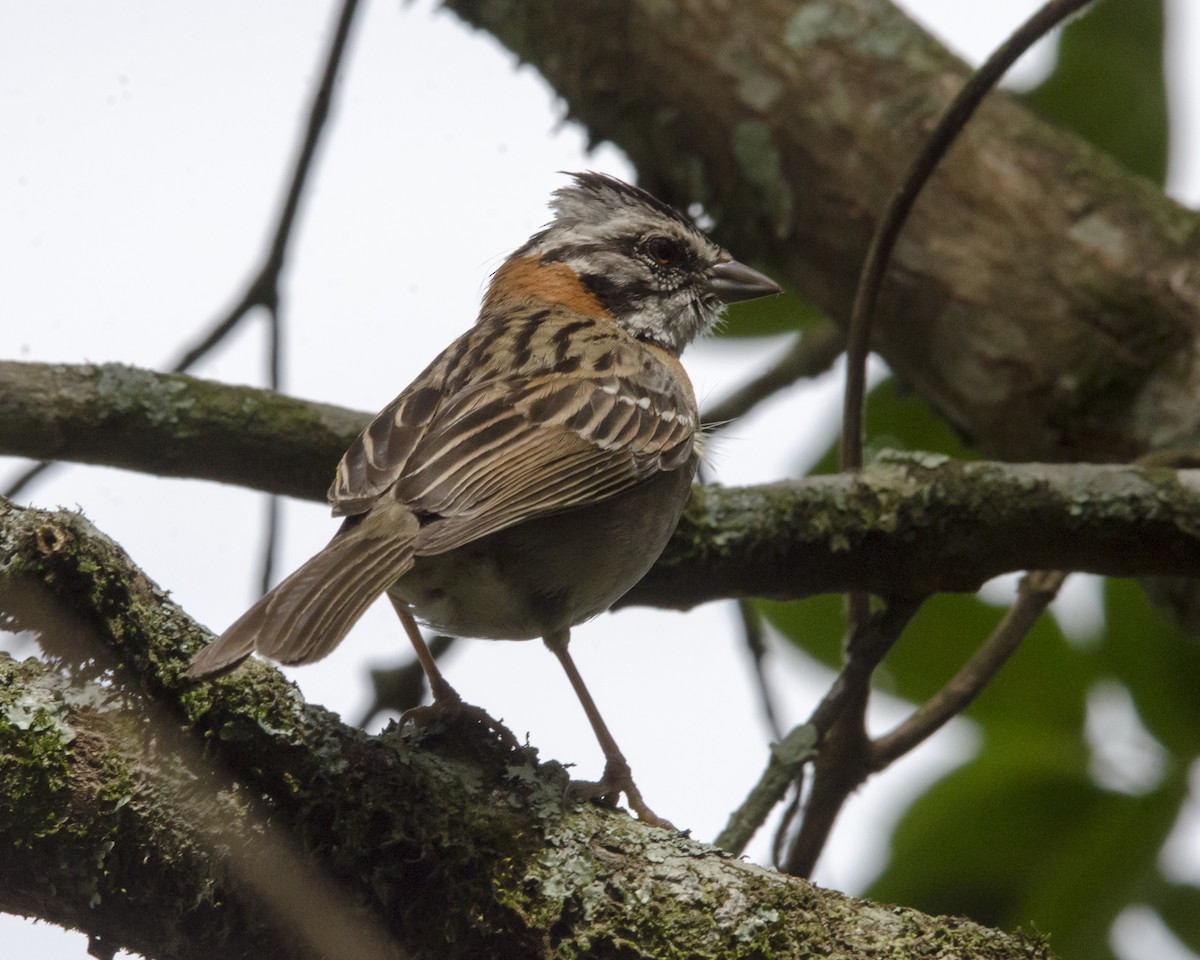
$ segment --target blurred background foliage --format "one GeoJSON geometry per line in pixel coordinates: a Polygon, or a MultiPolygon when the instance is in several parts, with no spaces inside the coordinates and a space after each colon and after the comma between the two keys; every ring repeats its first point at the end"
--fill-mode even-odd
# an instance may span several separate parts
{"type": "MultiPolygon", "coordinates": [[[[1189,787],[1200,750],[1200,657],[1196,637],[1183,633],[1148,602],[1139,584],[1119,580],[1096,587],[1102,626],[1065,632],[1053,618],[1044,617],[1009,664],[966,714],[981,736],[975,757],[935,784],[904,813],[892,837],[892,859],[866,895],[876,900],[908,904],[934,913],[965,915],[988,925],[1048,934],[1051,948],[1068,960],[1115,957],[1109,933],[1117,917],[1130,907],[1149,907],[1187,948],[1200,954],[1200,867],[1192,839],[1191,864],[1176,827],[1194,814],[1198,802],[1189,787]]],[[[1022,97],[1049,120],[1073,130],[1132,170],[1162,185],[1166,175],[1169,135],[1163,55],[1164,11],[1160,0],[1131,3],[1108,0],[1063,30],[1055,69],[1043,83],[1022,97]]],[[[879,671],[877,688],[916,704],[934,694],[999,622],[1004,609],[976,597],[943,595],[927,603],[879,671]]],[[[976,457],[922,399],[890,377],[871,390],[867,413],[868,447],[932,451],[958,458],[976,457]]],[[[793,603],[759,602],[766,620],[805,653],[831,668],[839,667],[845,622],[841,597],[826,596],[793,603]]],[[[780,332],[782,312],[794,326],[796,303],[760,301],[757,314],[742,313],[725,336],[743,336],[780,332]]],[[[836,450],[830,449],[813,468],[816,473],[836,470],[836,450]]],[[[802,327],[815,321],[811,310],[802,312],[802,327]]]]}

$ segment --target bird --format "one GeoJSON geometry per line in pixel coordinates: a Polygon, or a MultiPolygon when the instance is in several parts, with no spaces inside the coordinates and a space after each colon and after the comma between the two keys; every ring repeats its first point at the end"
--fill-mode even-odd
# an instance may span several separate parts
{"type": "Polygon", "coordinates": [[[670,826],[648,806],[567,649],[572,628],[606,610],[639,581],[661,554],[681,515],[700,459],[703,438],[694,391],[679,358],[686,345],[718,324],[728,304],[781,292],[774,280],[733,258],[683,214],[644,190],[606,174],[583,171],[551,194],[552,220],[512,253],[491,276],[477,320],[376,416],[342,456],[327,496],[340,528],[325,547],[280,583],[195,656],[185,675],[193,681],[231,671],[253,653],[286,665],[312,663],[330,653],[370,605],[386,592],[425,670],[435,707],[462,704],[430,655],[416,621],[449,635],[504,640],[542,639],[566,672],[606,758],[600,781],[576,786],[584,796],[616,800],[622,792],[640,820],[670,826]]]}

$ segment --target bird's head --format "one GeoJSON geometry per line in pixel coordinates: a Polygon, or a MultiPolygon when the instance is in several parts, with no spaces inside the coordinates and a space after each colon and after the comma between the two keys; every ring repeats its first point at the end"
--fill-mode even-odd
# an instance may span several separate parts
{"type": "Polygon", "coordinates": [[[677,356],[693,338],[711,331],[727,304],[780,292],[780,287],[769,278],[737,261],[696,227],[689,218],[643,190],[601,173],[574,173],[572,183],[555,191],[551,205],[556,218],[512,255],[509,262],[534,259],[540,264],[565,266],[603,310],[634,337],[660,345],[677,356]]]}

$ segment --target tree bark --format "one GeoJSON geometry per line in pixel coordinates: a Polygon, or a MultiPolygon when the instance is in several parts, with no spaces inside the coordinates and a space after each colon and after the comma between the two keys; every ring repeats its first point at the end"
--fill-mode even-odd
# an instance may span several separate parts
{"type": "MultiPolygon", "coordinates": [[[[746,488],[697,487],[663,558],[621,603],[685,609],[715,599],[737,597],[794,598],[857,589],[891,596],[974,590],[993,577],[1014,570],[1051,568],[1118,576],[1200,576],[1200,472],[1114,466],[964,463],[938,457],[891,455],[855,475],[820,476],[746,488]]],[[[119,365],[52,365],[0,362],[0,453],[108,465],[160,475],[212,480],[321,501],[339,454],[370,418],[367,414],[295,399],[257,388],[227,386],[179,374],[160,374],[119,365]]]]}
{"type": "MultiPolygon", "coordinates": [[[[1200,220],[1075,137],[1040,120],[1006,94],[985,102],[925,191],[900,241],[875,324],[875,345],[892,367],[988,456],[1010,460],[1123,461],[1164,446],[1194,446],[1200,438],[1200,220]]],[[[630,154],[645,187],[683,207],[699,201],[716,220],[716,235],[743,258],[755,259],[842,323],[873,224],[929,128],[968,74],[964,66],[884,0],[751,0],[735,4],[706,0],[446,0],[446,7],[492,34],[546,77],[595,141],[610,140],[630,154]]]]}
{"type": "Polygon", "coordinates": [[[742,862],[680,834],[644,826],[619,812],[563,801],[566,774],[558,764],[537,764],[532,749],[510,750],[489,730],[434,727],[368,736],[304,701],[277,672],[258,662],[210,685],[189,687],[180,680],[189,658],[207,635],[80,515],[21,508],[0,500],[0,598],[20,629],[37,630],[53,662],[0,660],[0,840],[0,910],[31,914],[91,933],[95,945],[125,946],[153,957],[552,957],[589,956],[793,957],[798,955],[1048,957],[1045,947],[964,921],[864,903],[742,862]]]}
{"type": "Polygon", "coordinates": [[[0,361],[0,452],[40,460],[60,460],[137,469],[163,476],[209,479],[310,500],[322,499],[341,455],[371,418],[367,415],[324,404],[302,402],[266,389],[230,386],[181,374],[164,374],[119,364],[89,365],[46,364],[0,361]]]}

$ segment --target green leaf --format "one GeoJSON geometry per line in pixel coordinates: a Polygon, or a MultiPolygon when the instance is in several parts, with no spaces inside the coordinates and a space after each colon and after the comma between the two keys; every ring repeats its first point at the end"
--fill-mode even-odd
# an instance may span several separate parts
{"type": "Polygon", "coordinates": [[[1013,715],[1008,723],[990,725],[984,752],[935,786],[905,814],[893,837],[894,859],[869,892],[871,898],[914,905],[929,912],[961,915],[1005,929],[1033,927],[1050,938],[1051,947],[1066,960],[1111,957],[1107,934],[1114,918],[1130,903],[1155,903],[1157,856],[1176,819],[1187,790],[1186,777],[1178,775],[1144,796],[1129,796],[1100,789],[1087,774],[1089,750],[1081,737],[1053,731],[1013,715]]]}
{"type": "Polygon", "coordinates": [[[1110,1],[1097,4],[1085,15],[1072,22],[1062,33],[1057,66],[1047,80],[1026,95],[1025,100],[1045,117],[1074,132],[1117,159],[1130,170],[1163,185],[1167,170],[1169,123],[1163,65],[1164,14],[1162,0],[1141,0],[1135,3],[1110,1]]]}
{"type": "Polygon", "coordinates": [[[797,647],[818,661],[833,669],[839,669],[842,662],[842,645],[846,623],[844,598],[837,594],[827,594],[791,602],[760,600],[755,602],[764,617],[797,647]]]}
{"type": "Polygon", "coordinates": [[[1108,954],[1109,930],[1116,917],[1127,907],[1138,902],[1155,907],[1156,892],[1160,891],[1158,856],[1177,819],[1188,792],[1185,771],[1178,771],[1156,790],[1139,796],[1097,790],[1082,809],[1062,811],[1070,817],[1063,832],[1056,836],[1036,870],[1030,873],[1025,888],[1025,898],[1008,921],[1020,923],[1025,915],[1035,919],[1039,929],[1050,935],[1052,948],[1064,958],[1091,958],[1108,954]]]}
{"type": "Polygon", "coordinates": [[[1194,953],[1200,954],[1200,890],[1193,886],[1181,884],[1169,884],[1164,882],[1162,892],[1153,898],[1153,903],[1161,919],[1181,942],[1194,953]]]}
{"type": "Polygon", "coordinates": [[[1081,738],[1052,733],[1015,715],[1006,732],[990,734],[985,752],[932,787],[904,816],[892,837],[893,859],[867,894],[873,899],[912,905],[929,912],[968,916],[987,925],[1014,926],[1038,919],[1027,915],[1012,923],[1019,906],[1026,901],[1025,890],[1053,843],[1071,829],[1072,819],[1084,815],[1098,792],[1087,776],[1088,750],[1081,738]]]}
{"type": "Polygon", "coordinates": [[[1142,721],[1150,733],[1174,755],[1179,763],[1188,763],[1200,753],[1200,642],[1168,620],[1147,598],[1142,586],[1130,580],[1108,580],[1105,585],[1106,629],[1095,649],[1096,670],[1119,680],[1130,692],[1142,721]]]}
{"type": "Polygon", "coordinates": [[[721,337],[760,337],[792,332],[814,326],[824,321],[824,316],[818,308],[794,293],[786,292],[780,295],[761,298],[732,305],[727,311],[725,320],[716,332],[721,337]]]}
{"type": "MultiPolygon", "coordinates": [[[[967,460],[979,459],[978,452],[964,443],[945,420],[937,414],[923,397],[905,388],[894,378],[889,378],[872,389],[867,396],[865,411],[866,443],[865,456],[867,460],[882,450],[914,450],[942,454],[956,459],[967,460]]],[[[811,471],[814,475],[837,472],[837,448],[834,444],[811,471]]]]}

